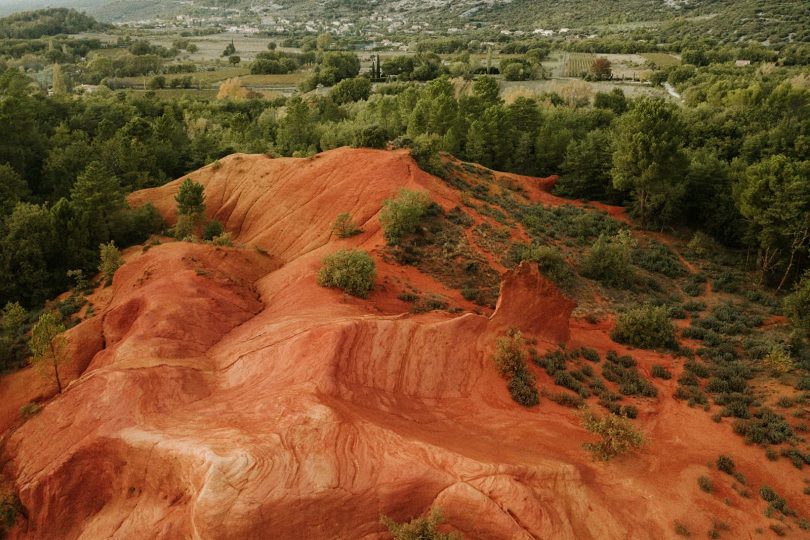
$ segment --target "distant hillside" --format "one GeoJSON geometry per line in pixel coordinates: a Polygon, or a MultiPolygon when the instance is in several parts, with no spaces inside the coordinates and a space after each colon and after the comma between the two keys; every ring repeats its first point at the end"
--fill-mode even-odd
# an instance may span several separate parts
{"type": "MultiPolygon", "coordinates": [[[[82,10],[104,22],[126,22],[150,19],[170,19],[179,14],[207,17],[228,12],[229,19],[237,23],[252,23],[267,15],[279,15],[294,21],[330,21],[342,18],[354,21],[360,27],[370,19],[382,20],[392,17],[398,21],[394,32],[413,27],[441,32],[450,28],[464,28],[469,24],[482,29],[531,31],[541,29],[569,28],[573,31],[582,30],[602,36],[613,34],[651,34],[656,41],[688,41],[707,38],[723,42],[756,41],[774,45],[810,41],[810,3],[805,0],[616,0],[597,2],[580,0],[248,0],[0,0],[0,13],[43,6],[64,6],[82,10]]],[[[38,30],[28,28],[24,13],[14,30],[23,33],[38,30]]],[[[650,35],[637,35],[638,39],[650,39],[650,35]]]]}
{"type": "Polygon", "coordinates": [[[73,34],[91,30],[102,29],[103,25],[90,16],[72,9],[64,8],[50,8],[41,10],[16,13],[0,19],[0,38],[31,39],[61,34],[73,34]]]}

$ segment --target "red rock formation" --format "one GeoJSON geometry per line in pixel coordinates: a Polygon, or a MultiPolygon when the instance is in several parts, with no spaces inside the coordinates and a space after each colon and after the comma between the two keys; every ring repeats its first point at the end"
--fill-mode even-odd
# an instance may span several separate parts
{"type": "Polygon", "coordinates": [[[518,267],[506,273],[502,280],[499,299],[491,321],[493,330],[504,330],[511,327],[517,328],[526,334],[542,338],[555,344],[566,343],[570,337],[569,320],[576,303],[564,296],[558,288],[540,273],[536,264],[524,261],[518,267]]]}

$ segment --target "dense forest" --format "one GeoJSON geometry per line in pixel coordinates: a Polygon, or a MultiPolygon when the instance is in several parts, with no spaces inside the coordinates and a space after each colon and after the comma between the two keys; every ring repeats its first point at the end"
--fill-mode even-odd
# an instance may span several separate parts
{"type": "MultiPolygon", "coordinates": [[[[124,192],[157,185],[233,151],[268,152],[278,155],[304,155],[344,145],[370,146],[411,145],[423,152],[445,151],[492,168],[532,175],[563,174],[557,189],[568,196],[628,204],[646,227],[687,226],[703,230],[730,245],[755,250],[763,277],[775,285],[792,283],[807,265],[810,238],[810,91],[777,69],[768,72],[755,68],[734,71],[714,66],[690,68],[695,73],[680,84],[687,104],[682,108],[659,99],[628,100],[621,91],[596,95],[593,103],[551,94],[540,100],[519,98],[508,105],[501,100],[495,78],[477,78],[471,92],[458,95],[452,81],[442,77],[423,86],[399,82],[357,95],[337,86],[331,95],[276,100],[218,101],[180,100],[168,103],[149,95],[138,97],[108,92],[79,99],[47,98],[32,93],[23,75],[8,69],[0,78],[0,127],[6,135],[0,145],[4,191],[0,205],[4,215],[1,301],[18,300],[33,306],[66,287],[66,270],[94,267],[94,247],[109,237],[122,241],[142,237],[147,229],[100,224],[88,217],[85,228],[104,229],[78,231],[76,258],[62,256],[65,234],[73,227],[78,181],[113,175],[118,206],[124,192]]],[[[117,214],[107,211],[105,221],[117,214]]]]}
{"type": "Polygon", "coordinates": [[[49,9],[17,13],[0,19],[0,39],[32,39],[63,34],[75,34],[86,31],[103,29],[107,27],[91,17],[74,9],[60,8],[53,8],[49,9]]]}

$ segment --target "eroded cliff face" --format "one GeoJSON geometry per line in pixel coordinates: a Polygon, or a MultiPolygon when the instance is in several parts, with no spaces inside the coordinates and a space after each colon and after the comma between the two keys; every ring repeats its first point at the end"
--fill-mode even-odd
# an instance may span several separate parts
{"type": "MultiPolygon", "coordinates": [[[[671,519],[699,515],[743,524],[754,503],[722,504],[722,497],[700,499],[696,494],[696,471],[730,444],[742,446],[731,434],[701,437],[712,425],[706,414],[670,400],[674,382],[659,382],[661,399],[642,408],[639,421],[651,442],[638,457],[605,464],[593,463],[580,445],[591,438],[578,426],[577,413],[546,400],[528,410],[514,403],[491,361],[495,338],[515,326],[546,351],[561,343],[624,350],[607,339],[608,328],[569,321],[574,304],[532,267],[525,264],[505,275],[495,314],[473,312],[474,306],[434,279],[386,260],[378,216],[383,201],[402,187],[425,190],[446,209],[458,204],[460,194],[420,170],[405,153],[342,149],[305,160],[236,155],[189,176],[206,186],[207,215],[220,219],[241,248],[175,242],[130,250],[110,289],[97,293],[98,314],[70,332],[76,352],[68,389],[8,437],[6,472],[12,477],[29,517],[12,531],[13,538],[211,538],[382,538],[381,513],[400,521],[439,506],[450,526],[471,538],[662,538],[671,535],[671,519]],[[317,286],[315,277],[321,257],[344,246],[366,249],[378,260],[378,289],[365,301],[317,286]],[[397,295],[404,281],[450,298],[463,313],[436,312],[412,316],[397,295]],[[348,210],[365,232],[341,241],[330,232],[336,215],[348,210]]],[[[133,203],[152,202],[171,220],[178,182],[132,195],[133,203]]],[[[734,455],[741,467],[759,457],[744,447],[734,455]]],[[[663,357],[635,352],[642,371],[663,357]]]]}

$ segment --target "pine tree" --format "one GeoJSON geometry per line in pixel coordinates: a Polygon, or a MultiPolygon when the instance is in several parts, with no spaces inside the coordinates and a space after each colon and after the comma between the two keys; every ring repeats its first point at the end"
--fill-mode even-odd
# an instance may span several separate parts
{"type": "Polygon", "coordinates": [[[50,312],[44,312],[32,329],[32,336],[30,342],[30,348],[33,354],[32,362],[46,370],[52,369],[58,393],[62,393],[62,383],[58,367],[68,359],[67,344],[67,338],[63,335],[65,328],[56,315],[50,312]]]}
{"type": "Polygon", "coordinates": [[[184,215],[196,218],[201,217],[205,210],[205,202],[204,187],[200,184],[195,182],[190,179],[186,179],[181,185],[175,198],[177,205],[179,215],[184,215]]]}
{"type": "Polygon", "coordinates": [[[684,131],[679,112],[676,107],[660,98],[644,98],[630,111],[619,118],[615,140],[616,146],[613,156],[612,178],[614,187],[619,190],[629,192],[634,212],[639,218],[643,227],[653,220],[662,224],[670,221],[675,217],[685,190],[685,178],[688,164],[682,149],[684,131]]]}
{"type": "Polygon", "coordinates": [[[113,216],[127,207],[123,192],[118,180],[108,168],[100,162],[94,161],[88,165],[78,177],[71,191],[71,202],[81,223],[88,228],[92,245],[107,241],[111,238],[110,221],[113,216]]]}

